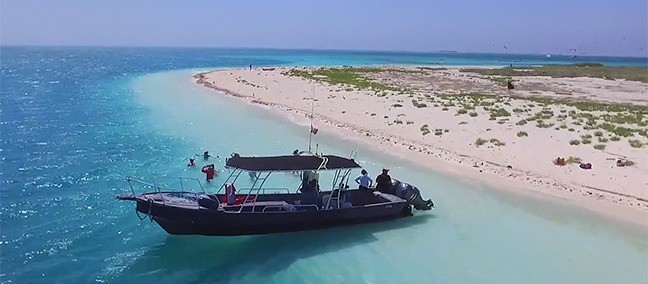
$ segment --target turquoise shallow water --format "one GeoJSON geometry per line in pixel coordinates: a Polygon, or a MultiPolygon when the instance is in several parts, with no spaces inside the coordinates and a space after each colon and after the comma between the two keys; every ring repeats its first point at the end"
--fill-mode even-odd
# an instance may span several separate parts
{"type": "MultiPolygon", "coordinates": [[[[435,60],[432,55],[291,51],[164,49],[18,48],[2,48],[2,59],[2,143],[0,280],[4,283],[105,283],[259,283],[476,283],[648,283],[648,247],[645,233],[628,231],[563,205],[506,195],[472,182],[460,181],[422,170],[405,161],[393,158],[322,132],[316,136],[322,150],[345,155],[351,149],[359,150],[359,159],[371,173],[388,164],[396,176],[416,184],[439,205],[436,211],[395,222],[323,231],[238,238],[183,237],[169,236],[155,224],[135,218],[132,203],[114,202],[114,194],[128,192],[123,176],[179,175],[202,177],[197,171],[185,168],[187,156],[207,150],[223,156],[233,152],[257,154],[282,154],[307,145],[307,130],[277,116],[194,85],[189,68],[229,67],[254,65],[402,64],[435,60]]],[[[486,55],[455,59],[492,65],[492,61],[510,61],[508,56],[486,55]]],[[[270,185],[298,182],[293,175],[277,175],[270,185]]],[[[613,59],[619,62],[645,63],[645,59],[613,59]]],[[[535,56],[521,63],[532,64],[543,57],[535,56]]]]}

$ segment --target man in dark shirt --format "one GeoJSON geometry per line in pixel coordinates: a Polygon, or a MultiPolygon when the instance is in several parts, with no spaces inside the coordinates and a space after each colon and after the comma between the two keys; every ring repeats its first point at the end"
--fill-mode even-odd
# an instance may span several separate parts
{"type": "Polygon", "coordinates": [[[381,192],[384,193],[392,193],[392,182],[391,178],[388,173],[389,169],[383,169],[381,174],[376,177],[376,189],[381,192]]]}

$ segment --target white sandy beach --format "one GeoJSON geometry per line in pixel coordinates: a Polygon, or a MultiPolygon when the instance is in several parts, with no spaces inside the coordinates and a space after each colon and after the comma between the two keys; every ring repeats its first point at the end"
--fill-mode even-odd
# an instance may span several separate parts
{"type": "Polygon", "coordinates": [[[581,121],[572,120],[566,115],[577,113],[577,108],[570,105],[537,103],[523,98],[527,96],[558,98],[567,97],[609,102],[620,102],[643,106],[648,105],[648,84],[641,82],[587,78],[516,77],[516,89],[508,91],[492,81],[472,73],[459,72],[457,68],[427,71],[415,74],[392,72],[373,73],[369,75],[373,81],[410,88],[405,92],[386,92],[382,94],[288,75],[290,68],[284,67],[270,71],[254,70],[222,70],[198,74],[194,76],[199,84],[281,111],[301,123],[307,123],[311,110],[311,96],[315,97],[315,127],[364,142],[381,151],[401,156],[440,172],[484,181],[497,187],[520,191],[521,189],[545,193],[579,203],[588,208],[614,215],[622,215],[639,222],[647,222],[648,210],[648,146],[632,147],[628,140],[648,141],[645,137],[636,135],[615,140],[615,135],[590,129],[581,121]],[[510,115],[493,118],[493,109],[466,106],[471,99],[458,96],[442,96],[446,94],[470,93],[479,91],[499,95],[490,99],[479,98],[471,100],[473,104],[492,105],[507,110],[510,115]],[[553,164],[552,159],[572,156],[592,164],[592,170],[580,169],[577,163],[558,166],[553,164]],[[617,167],[616,162],[620,158],[636,162],[633,166],[617,167]],[[571,145],[570,140],[592,140],[588,144],[571,145]],[[552,113],[537,120],[531,119],[533,113],[552,113]],[[478,137],[485,140],[484,145],[476,145],[478,137]],[[605,144],[604,149],[595,149],[593,145],[605,144]],[[467,113],[460,113],[463,107],[468,108],[467,113]]]}

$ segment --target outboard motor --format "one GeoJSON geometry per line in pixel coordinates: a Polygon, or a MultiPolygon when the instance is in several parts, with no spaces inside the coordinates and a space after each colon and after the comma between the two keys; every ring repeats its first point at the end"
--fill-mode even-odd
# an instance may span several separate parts
{"type": "Polygon", "coordinates": [[[425,200],[421,198],[419,189],[409,184],[392,179],[392,189],[395,195],[405,200],[417,210],[431,210],[434,205],[431,199],[425,200]]]}

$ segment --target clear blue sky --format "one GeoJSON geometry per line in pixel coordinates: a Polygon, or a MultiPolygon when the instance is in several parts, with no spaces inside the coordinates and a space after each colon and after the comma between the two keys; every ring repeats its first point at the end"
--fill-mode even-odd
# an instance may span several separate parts
{"type": "Polygon", "coordinates": [[[113,0],[107,1],[69,0],[36,1],[30,0],[1,0],[0,5],[0,45],[85,45],[108,46],[192,46],[394,50],[419,51],[454,50],[466,52],[594,54],[628,56],[648,56],[648,0],[456,0],[452,1],[408,0],[299,0],[181,1],[113,0]]]}

